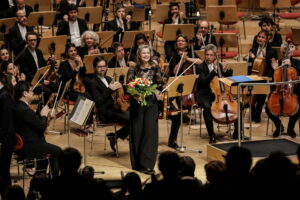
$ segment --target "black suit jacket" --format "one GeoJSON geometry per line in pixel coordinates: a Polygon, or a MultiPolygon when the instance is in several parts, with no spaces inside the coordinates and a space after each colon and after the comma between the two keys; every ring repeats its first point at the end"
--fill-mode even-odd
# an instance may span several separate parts
{"type": "MultiPolygon", "coordinates": [[[[116,18],[112,20],[107,22],[106,25],[106,26],[105,30],[108,31],[117,31],[119,27],[118,28],[117,20],[116,18]]],[[[123,37],[123,32],[122,32],[119,34],[115,34],[113,38],[113,42],[121,42],[123,37]],[[119,36],[121,35],[121,39],[119,39],[119,36]]],[[[123,31],[127,31],[132,30],[127,27],[127,20],[125,19],[123,19],[124,27],[125,30],[123,31]]]]}
{"type": "MultiPolygon", "coordinates": [[[[26,49],[20,59],[20,72],[25,74],[26,76],[26,81],[32,81],[32,80],[34,76],[37,71],[37,67],[33,57],[29,50],[30,49],[26,49]]],[[[36,49],[36,52],[38,60],[39,68],[43,67],[47,65],[47,63],[43,56],[42,52],[40,49],[36,49]]]]}
{"type": "MultiPolygon", "coordinates": [[[[56,34],[57,35],[65,35],[70,36],[69,22],[63,21],[60,24],[59,22],[58,28],[56,34]]],[[[77,18],[80,34],[81,35],[86,31],[88,30],[87,23],[83,20],[79,18],[77,18]]]]}
{"type": "Polygon", "coordinates": [[[7,12],[9,9],[9,0],[2,0],[1,2],[2,4],[0,8],[0,19],[8,17],[7,16],[7,12]]]}
{"type": "MultiPolygon", "coordinates": [[[[274,49],[268,44],[266,50],[266,57],[265,55],[266,63],[266,71],[264,75],[262,76],[267,76],[272,77],[274,71],[272,67],[271,60],[273,58],[278,59],[277,51],[274,49]]],[[[254,46],[254,47],[250,49],[250,53],[251,52],[255,55],[256,55],[258,50],[258,46],[254,46]]],[[[251,64],[251,67],[248,68],[248,74],[251,74],[252,66],[251,64]]],[[[249,61],[250,63],[251,61],[253,65],[253,63],[254,61],[255,60],[250,58],[249,61]]]]}
{"type": "Polygon", "coordinates": [[[0,89],[0,143],[2,143],[2,148],[5,147],[11,149],[13,148],[16,143],[16,139],[14,123],[13,116],[13,110],[14,104],[13,100],[6,90],[4,88],[0,89]]]}
{"type": "MultiPolygon", "coordinates": [[[[111,60],[109,61],[108,66],[110,68],[120,68],[119,62],[117,62],[116,56],[113,56],[111,60]]],[[[126,65],[128,61],[127,58],[127,57],[125,54],[125,59],[124,57],[125,60],[126,65]]]]}
{"type": "MultiPolygon", "coordinates": [[[[16,56],[22,51],[26,44],[25,40],[23,40],[21,33],[18,27],[17,23],[12,27],[10,28],[9,33],[9,46],[14,52],[14,53],[16,56]]],[[[30,27],[26,26],[27,32],[30,32],[34,30],[30,27]]]]}
{"type": "MultiPolygon", "coordinates": [[[[14,17],[16,17],[16,13],[18,9],[17,6],[14,6],[10,8],[9,9],[7,12],[7,18],[14,17]]],[[[28,17],[31,12],[33,12],[33,8],[31,6],[27,5],[25,5],[26,16],[28,17]]]]}
{"type": "MultiPolygon", "coordinates": [[[[209,43],[209,34],[208,34],[204,41],[205,46],[209,44],[213,44],[216,46],[217,46],[217,44],[216,39],[214,35],[211,35],[211,42],[209,43]]],[[[203,42],[200,46],[198,43],[198,38],[194,46],[194,50],[200,50],[203,44],[203,42]]]]}
{"type": "MultiPolygon", "coordinates": [[[[212,102],[214,96],[211,89],[210,84],[213,78],[218,75],[214,70],[210,72],[209,71],[208,64],[207,66],[206,62],[204,62],[196,67],[196,74],[200,75],[199,76],[197,82],[198,86],[197,84],[198,101],[201,101],[202,98],[206,98],[208,97],[212,102]]],[[[228,70],[225,72],[222,71],[222,76],[227,77],[232,75],[232,70],[228,70]]],[[[220,67],[222,68],[222,64],[220,67]]]]}
{"type": "MultiPolygon", "coordinates": [[[[112,97],[112,93],[113,91],[109,88],[99,79],[97,75],[93,75],[93,76],[89,83],[91,90],[92,97],[100,114],[101,120],[106,121],[111,121],[111,117],[110,114],[112,110],[113,112],[114,106],[114,101],[112,97]]],[[[112,80],[110,77],[106,76],[105,77],[109,85],[112,80]]]]}

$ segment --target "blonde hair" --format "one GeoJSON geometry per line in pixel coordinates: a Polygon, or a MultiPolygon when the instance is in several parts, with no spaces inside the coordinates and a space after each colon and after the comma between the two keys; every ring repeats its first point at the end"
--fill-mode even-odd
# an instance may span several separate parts
{"type": "Polygon", "coordinates": [[[94,45],[99,44],[99,38],[98,34],[92,31],[86,31],[82,34],[81,39],[81,46],[84,47],[86,46],[85,42],[85,38],[87,35],[91,35],[93,37],[94,41],[94,45]]]}

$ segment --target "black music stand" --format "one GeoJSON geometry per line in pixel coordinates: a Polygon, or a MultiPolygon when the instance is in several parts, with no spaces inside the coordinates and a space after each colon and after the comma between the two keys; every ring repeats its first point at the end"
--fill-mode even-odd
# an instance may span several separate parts
{"type": "MultiPolygon", "coordinates": [[[[167,91],[168,93],[168,98],[175,97],[180,97],[180,108],[181,126],[181,134],[180,145],[177,150],[178,151],[182,153],[186,151],[184,150],[187,150],[186,146],[183,146],[183,104],[183,96],[191,94],[193,90],[196,79],[196,75],[185,75],[187,76],[170,77],[168,81],[168,86],[162,91],[167,91]]],[[[200,153],[203,151],[197,150],[189,150],[200,153]]]]}
{"type": "Polygon", "coordinates": [[[54,11],[45,11],[41,12],[32,12],[29,14],[28,21],[28,26],[33,27],[37,26],[38,31],[40,26],[41,31],[40,33],[42,37],[43,35],[42,26],[53,26],[56,15],[56,12],[54,11]]]}
{"type": "Polygon", "coordinates": [[[194,38],[195,34],[195,29],[193,24],[166,24],[164,25],[163,34],[163,40],[168,41],[175,41],[177,36],[177,35],[182,34],[186,35],[189,39],[192,38],[194,38]]]}

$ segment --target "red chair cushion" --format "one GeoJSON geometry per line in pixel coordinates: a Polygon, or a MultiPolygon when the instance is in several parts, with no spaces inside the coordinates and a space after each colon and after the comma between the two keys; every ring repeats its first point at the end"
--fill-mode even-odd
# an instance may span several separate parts
{"type": "Polygon", "coordinates": [[[294,57],[300,57],[300,50],[295,50],[293,54],[294,57]]]}
{"type": "Polygon", "coordinates": [[[237,56],[238,56],[238,52],[236,51],[230,51],[222,52],[222,54],[220,50],[218,53],[219,56],[223,56],[221,57],[226,59],[227,58],[233,58],[237,56]]]}
{"type": "Polygon", "coordinates": [[[279,13],[279,15],[281,18],[288,19],[293,19],[300,18],[300,13],[279,13]]]}
{"type": "Polygon", "coordinates": [[[239,30],[222,30],[224,31],[219,30],[217,31],[215,31],[215,33],[219,33],[232,34],[239,34],[240,33],[239,30]]]}
{"type": "Polygon", "coordinates": [[[238,19],[239,18],[245,17],[244,16],[244,12],[237,12],[238,19]]]}
{"type": "Polygon", "coordinates": [[[164,37],[163,36],[163,32],[156,32],[156,36],[160,38],[164,37]]]}
{"type": "MultiPolygon", "coordinates": [[[[72,101],[69,100],[69,105],[75,105],[76,102],[72,101]]],[[[66,99],[63,100],[65,104],[66,102],[67,104],[67,100],[66,99]]]]}

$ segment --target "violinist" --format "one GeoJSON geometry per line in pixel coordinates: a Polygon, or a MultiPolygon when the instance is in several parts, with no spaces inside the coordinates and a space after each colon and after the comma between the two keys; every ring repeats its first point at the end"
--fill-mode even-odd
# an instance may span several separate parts
{"type": "MultiPolygon", "coordinates": [[[[263,66],[260,67],[265,67],[265,73],[261,75],[264,76],[272,77],[273,71],[274,71],[272,67],[271,60],[273,59],[277,59],[278,58],[276,50],[273,49],[268,43],[269,32],[264,30],[263,30],[258,33],[257,39],[256,41],[258,45],[250,49],[249,56],[249,62],[252,63],[248,69],[248,74],[252,74],[251,73],[256,56],[257,57],[264,58],[266,62],[267,63],[263,66]]],[[[266,95],[262,94],[258,94],[260,95],[256,95],[256,103],[254,103],[251,107],[252,120],[256,122],[257,123],[261,122],[261,115],[263,107],[264,104],[266,99],[266,95]]]]}
{"type": "MultiPolygon", "coordinates": [[[[275,22],[271,19],[273,18],[265,17],[259,22],[259,25],[261,29],[261,31],[267,31],[269,32],[268,41],[269,46],[273,47],[280,47],[282,43],[282,38],[281,34],[277,31],[278,27],[277,27],[278,25],[274,23],[275,22]]],[[[254,48],[259,45],[257,41],[257,39],[258,35],[256,35],[253,40],[253,43],[252,48],[254,48]]]]}
{"type": "MultiPolygon", "coordinates": [[[[58,146],[48,143],[45,138],[44,133],[47,127],[47,118],[51,111],[47,105],[43,107],[40,113],[36,114],[28,105],[33,101],[34,97],[33,90],[30,83],[23,81],[19,81],[15,87],[15,96],[16,104],[14,110],[14,119],[16,131],[22,137],[24,145],[24,156],[29,159],[36,158],[41,158],[50,154],[50,164],[51,170],[53,177],[59,176],[58,175],[57,159],[61,150],[58,146]]],[[[47,164],[43,162],[37,162],[37,170],[47,169],[47,164]]]]}
{"type": "Polygon", "coordinates": [[[0,66],[1,70],[3,68],[1,67],[3,64],[4,63],[9,62],[10,58],[9,52],[8,48],[4,45],[2,45],[2,47],[0,49],[0,66]]]}
{"type": "MultiPolygon", "coordinates": [[[[176,2],[171,2],[169,6],[168,18],[164,20],[164,24],[187,24],[187,19],[184,18],[184,14],[181,10],[180,12],[180,7],[178,3],[176,2]]],[[[175,51],[174,47],[175,43],[174,41],[166,41],[164,46],[166,57],[166,59],[168,62],[173,55],[174,50],[175,51]]]]}
{"type": "MultiPolygon", "coordinates": [[[[295,68],[297,72],[297,76],[299,76],[300,72],[300,61],[292,57],[294,50],[295,49],[289,49],[289,52],[287,52],[289,47],[287,46],[290,44],[283,44],[280,49],[280,51],[283,57],[283,59],[279,60],[280,61],[273,59],[272,62],[272,66],[275,71],[284,65],[295,68]]],[[[279,117],[272,114],[271,113],[267,105],[266,107],[266,112],[269,117],[273,122],[274,123],[276,128],[273,134],[273,137],[278,137],[283,130],[284,128],[279,117]]],[[[287,130],[287,134],[293,138],[295,138],[296,134],[294,130],[294,127],[300,115],[300,108],[297,113],[294,115],[289,117],[289,121],[287,130]]],[[[298,97],[298,102],[300,99],[300,89],[299,84],[295,84],[294,87],[294,92],[298,97]]]]}
{"type": "Polygon", "coordinates": [[[111,68],[121,68],[128,67],[128,61],[126,56],[125,55],[125,51],[123,45],[121,43],[115,42],[112,46],[113,52],[114,50],[114,55],[110,61],[109,60],[108,67],[111,68]]]}
{"type": "Polygon", "coordinates": [[[77,97],[82,95],[86,95],[85,90],[85,85],[83,79],[85,76],[86,72],[86,68],[77,52],[76,46],[72,43],[67,43],[66,45],[64,54],[65,60],[61,62],[58,70],[58,74],[60,74],[60,78],[62,82],[62,87],[70,80],[72,80],[70,87],[69,99],[73,101],[76,101],[77,97]],[[74,88],[75,84],[79,84],[78,85],[77,89],[76,87],[74,88]],[[83,91],[80,89],[84,89],[83,91]]]}
{"type": "MultiPolygon", "coordinates": [[[[212,44],[208,44],[205,48],[205,60],[202,64],[198,65],[195,72],[199,75],[198,80],[197,90],[198,98],[198,104],[203,108],[203,112],[205,124],[208,132],[209,138],[209,143],[216,143],[216,136],[214,131],[213,122],[213,118],[211,113],[211,109],[212,103],[215,98],[214,92],[213,94],[211,89],[210,84],[214,77],[218,76],[217,55],[217,47],[212,44]]],[[[222,63],[224,64],[220,64],[220,69],[223,71],[221,72],[224,77],[232,76],[232,70],[227,68],[227,63],[222,63]]],[[[238,123],[237,122],[234,124],[235,128],[233,135],[233,139],[237,139],[238,135],[238,131],[237,127],[238,123]]]]}
{"type": "MultiPolygon", "coordinates": [[[[111,77],[105,76],[108,68],[107,61],[102,57],[95,57],[93,64],[95,73],[89,83],[91,90],[91,94],[96,106],[100,120],[107,123],[112,123],[112,122],[124,125],[121,129],[116,132],[116,138],[121,138],[122,140],[126,139],[129,134],[129,111],[123,112],[114,110],[114,100],[111,94],[123,86],[117,81],[113,82],[111,77]]],[[[116,142],[114,133],[108,133],[107,136],[110,142],[110,145],[113,151],[116,151],[115,146],[116,142]]]]}
{"type": "Polygon", "coordinates": [[[128,22],[125,17],[125,8],[121,3],[117,4],[116,9],[115,19],[112,20],[107,22],[105,28],[105,30],[110,31],[117,31],[120,29],[122,29],[122,32],[119,34],[114,35],[113,42],[121,42],[122,40],[124,30],[125,31],[131,30],[130,29],[128,26],[129,23],[128,22]]]}
{"type": "Polygon", "coordinates": [[[198,24],[196,36],[196,41],[194,46],[194,50],[197,50],[204,49],[206,45],[211,44],[215,44],[213,45],[217,46],[216,39],[214,35],[210,32],[210,26],[208,21],[199,21],[198,24]]]}
{"type": "Polygon", "coordinates": [[[78,52],[81,58],[82,59],[83,59],[85,55],[90,55],[103,53],[104,52],[102,48],[99,45],[99,38],[98,34],[93,31],[86,31],[82,34],[81,39],[81,46],[82,47],[78,48],[78,52]]]}
{"type": "MultiPolygon", "coordinates": [[[[202,63],[202,62],[196,55],[193,59],[191,49],[188,48],[188,43],[189,41],[186,35],[181,34],[177,36],[175,49],[176,47],[176,53],[171,59],[169,65],[169,69],[165,69],[168,71],[166,72],[169,77],[173,77],[178,75],[184,70],[182,66],[192,64],[196,60],[195,64],[198,65],[202,63]]],[[[180,126],[181,125],[180,120],[180,114],[176,115],[170,116],[172,123],[168,142],[168,146],[172,148],[177,148],[178,146],[176,140],[177,142],[177,137],[180,126]]],[[[171,110],[175,110],[174,104],[170,103],[170,108],[171,110]]],[[[175,98],[177,105],[180,103],[178,98],[175,98]]],[[[169,103],[170,101],[171,103],[174,99],[170,99],[169,103]]],[[[193,70],[193,67],[189,68],[193,70]]]]}

